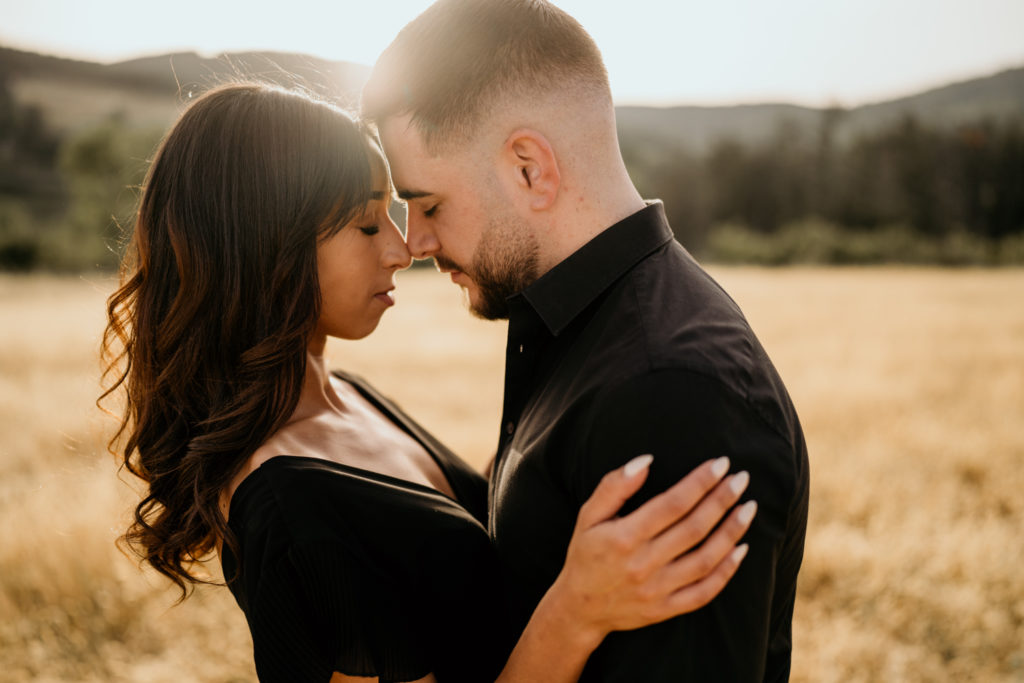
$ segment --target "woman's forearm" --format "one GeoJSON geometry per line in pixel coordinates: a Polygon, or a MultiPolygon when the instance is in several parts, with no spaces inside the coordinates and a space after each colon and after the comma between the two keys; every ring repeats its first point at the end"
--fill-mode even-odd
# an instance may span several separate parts
{"type": "Polygon", "coordinates": [[[597,630],[583,626],[563,599],[560,584],[557,580],[540,601],[518,641],[496,683],[571,683],[578,680],[589,657],[600,644],[606,634],[597,630]]]}

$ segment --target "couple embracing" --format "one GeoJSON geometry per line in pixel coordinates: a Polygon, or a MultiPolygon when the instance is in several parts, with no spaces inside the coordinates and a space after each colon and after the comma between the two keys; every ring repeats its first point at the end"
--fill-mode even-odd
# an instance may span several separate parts
{"type": "Polygon", "coordinates": [[[195,559],[218,552],[228,586],[248,620],[258,675],[265,681],[777,681],[789,678],[792,616],[807,516],[808,468],[803,434],[784,386],[736,305],[674,239],[660,203],[643,201],[629,179],[619,150],[608,80],[599,51],[576,21],[544,0],[440,0],[402,30],[378,61],[363,94],[359,119],[302,94],[257,84],[222,85],[192,102],[165,138],[149,169],[119,289],[111,298],[105,347],[116,379],[108,391],[127,395],[118,452],[148,487],[126,536],[148,563],[187,591],[195,559]],[[394,277],[413,257],[429,258],[467,293],[470,309],[480,317],[509,320],[503,411],[497,455],[484,475],[475,471],[363,379],[325,367],[326,337],[368,337],[393,301],[394,277]],[[405,237],[387,214],[394,193],[409,206],[405,237]]]}

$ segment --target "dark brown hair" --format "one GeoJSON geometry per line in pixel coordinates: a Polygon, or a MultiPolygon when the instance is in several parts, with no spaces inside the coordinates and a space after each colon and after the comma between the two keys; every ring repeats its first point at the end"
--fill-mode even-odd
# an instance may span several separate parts
{"type": "Polygon", "coordinates": [[[380,56],[362,93],[361,113],[365,120],[380,122],[392,116],[410,113],[429,149],[438,150],[453,141],[470,138],[481,120],[505,98],[546,92],[597,93],[611,101],[606,70],[596,44],[574,18],[545,0],[439,0],[406,26],[380,56]]]}
{"type": "Polygon", "coordinates": [[[163,141],[151,163],[122,269],[120,288],[108,300],[108,322],[103,341],[106,389],[99,401],[124,388],[124,416],[110,446],[128,470],[148,484],[146,495],[135,509],[134,521],[122,539],[155,569],[170,578],[187,596],[190,584],[207,582],[194,574],[193,564],[211,553],[219,539],[238,550],[219,507],[219,497],[249,455],[285,422],[297,404],[305,372],[307,340],[315,328],[320,308],[316,253],[317,240],[337,231],[364,208],[371,196],[370,140],[365,129],[339,109],[306,95],[258,83],[224,85],[201,96],[185,111],[163,141]]]}

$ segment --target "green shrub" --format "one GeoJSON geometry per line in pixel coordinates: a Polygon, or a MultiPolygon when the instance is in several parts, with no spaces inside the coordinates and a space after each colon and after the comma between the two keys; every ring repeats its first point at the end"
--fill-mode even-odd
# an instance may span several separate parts
{"type": "Polygon", "coordinates": [[[797,264],[850,265],[886,264],[934,264],[954,266],[1011,265],[1024,265],[1024,235],[1010,236],[997,243],[959,229],[939,238],[923,235],[905,226],[895,225],[872,230],[850,230],[819,219],[812,218],[784,226],[775,233],[766,234],[735,224],[719,225],[712,229],[702,256],[707,261],[726,264],[752,264],[773,266],[797,264]]]}
{"type": "Polygon", "coordinates": [[[30,211],[20,202],[8,200],[0,202],[0,271],[28,272],[37,266],[39,257],[39,247],[37,235],[33,233],[30,211]]]}

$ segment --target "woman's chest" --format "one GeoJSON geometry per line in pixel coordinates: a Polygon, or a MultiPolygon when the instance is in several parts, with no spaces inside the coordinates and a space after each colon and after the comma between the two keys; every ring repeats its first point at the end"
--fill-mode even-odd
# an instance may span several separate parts
{"type": "Polygon", "coordinates": [[[383,416],[371,406],[353,406],[351,414],[344,419],[327,419],[316,430],[323,453],[336,462],[434,488],[454,498],[452,488],[438,463],[420,443],[383,416]]]}

